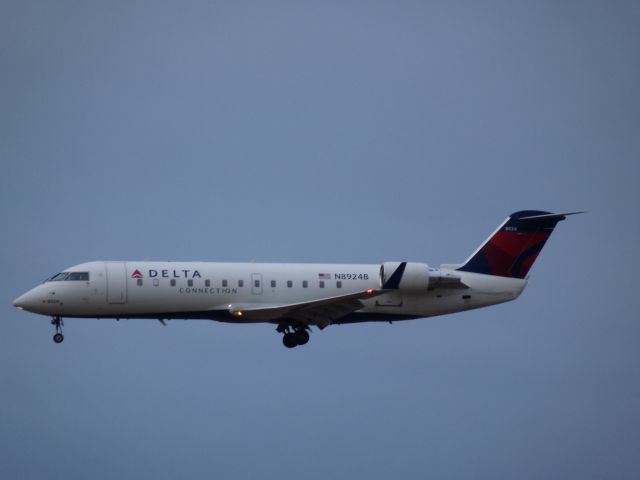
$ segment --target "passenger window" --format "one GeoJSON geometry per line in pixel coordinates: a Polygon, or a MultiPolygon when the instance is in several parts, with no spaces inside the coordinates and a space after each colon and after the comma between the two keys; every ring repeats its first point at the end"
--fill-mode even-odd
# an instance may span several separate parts
{"type": "Polygon", "coordinates": [[[205,281],[205,287],[210,287],[210,281],[211,280],[207,279],[205,281]]]}
{"type": "Polygon", "coordinates": [[[193,280],[191,279],[189,279],[187,283],[188,286],[191,287],[193,286],[193,280]]]}
{"type": "Polygon", "coordinates": [[[319,286],[320,288],[324,288],[325,286],[325,282],[321,280],[320,282],[319,280],[319,286]]]}
{"type": "Polygon", "coordinates": [[[254,282],[254,286],[255,288],[259,288],[260,286],[260,280],[255,280],[254,282]]]}
{"type": "Polygon", "coordinates": [[[225,280],[222,280],[222,287],[226,287],[228,286],[228,282],[225,278],[225,280]]]}
{"type": "Polygon", "coordinates": [[[137,278],[137,284],[138,286],[142,286],[143,284],[143,279],[139,278],[138,280],[137,278]]]}
{"type": "Polygon", "coordinates": [[[305,279],[302,283],[303,288],[307,288],[308,286],[308,281],[306,280],[305,279]]]}
{"type": "Polygon", "coordinates": [[[290,280],[287,281],[287,286],[288,288],[292,288],[293,284],[294,283],[290,280]]]}
{"type": "Polygon", "coordinates": [[[176,284],[176,280],[175,279],[171,279],[170,281],[170,285],[173,286],[177,285],[176,284]]]}
{"type": "Polygon", "coordinates": [[[270,284],[271,286],[271,288],[275,288],[276,286],[276,282],[275,280],[271,280],[270,284]]]}
{"type": "Polygon", "coordinates": [[[243,280],[238,280],[238,287],[242,288],[244,285],[244,284],[243,280]]]}
{"type": "Polygon", "coordinates": [[[336,283],[336,287],[338,288],[342,288],[342,283],[341,281],[337,281],[336,283]]]}

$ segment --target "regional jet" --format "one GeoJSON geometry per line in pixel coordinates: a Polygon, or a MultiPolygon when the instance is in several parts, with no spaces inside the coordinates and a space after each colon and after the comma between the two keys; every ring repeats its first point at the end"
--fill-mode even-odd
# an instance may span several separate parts
{"type": "Polygon", "coordinates": [[[312,326],[321,330],[330,325],[376,321],[393,322],[453,313],[502,303],[516,299],[527,285],[528,272],[557,224],[568,216],[583,212],[557,213],[530,210],[513,213],[496,230],[463,264],[431,267],[422,262],[391,261],[380,264],[301,264],[123,261],[94,261],[73,266],[53,276],[15,300],[13,305],[19,309],[51,317],[55,329],[54,342],[63,342],[63,318],[155,319],[161,322],[176,319],[202,319],[236,323],[271,323],[282,336],[283,344],[288,348],[307,344],[312,326]]]}

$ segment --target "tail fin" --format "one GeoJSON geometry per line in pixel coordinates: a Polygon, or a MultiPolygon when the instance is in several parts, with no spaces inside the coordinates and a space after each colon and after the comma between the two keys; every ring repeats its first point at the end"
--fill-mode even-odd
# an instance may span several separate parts
{"type": "Polygon", "coordinates": [[[564,220],[566,216],[583,212],[577,212],[554,214],[549,212],[528,210],[516,212],[509,216],[498,228],[466,261],[458,270],[500,276],[524,278],[530,269],[558,222],[564,220]]]}

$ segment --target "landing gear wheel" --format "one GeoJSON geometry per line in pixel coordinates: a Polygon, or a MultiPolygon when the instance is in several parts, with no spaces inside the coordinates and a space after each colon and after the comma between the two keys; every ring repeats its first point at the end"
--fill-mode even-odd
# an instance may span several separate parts
{"type": "Polygon", "coordinates": [[[297,345],[304,345],[308,342],[310,338],[309,333],[305,330],[300,329],[302,330],[299,330],[294,334],[296,338],[297,345]]]}
{"type": "Polygon", "coordinates": [[[284,346],[288,348],[293,348],[297,346],[298,342],[295,334],[293,333],[286,333],[283,337],[282,341],[284,346]]]}
{"type": "Polygon", "coordinates": [[[62,342],[64,339],[62,332],[63,321],[61,317],[57,316],[56,316],[52,318],[51,324],[55,326],[55,330],[56,332],[53,338],[54,342],[58,344],[62,342]]]}

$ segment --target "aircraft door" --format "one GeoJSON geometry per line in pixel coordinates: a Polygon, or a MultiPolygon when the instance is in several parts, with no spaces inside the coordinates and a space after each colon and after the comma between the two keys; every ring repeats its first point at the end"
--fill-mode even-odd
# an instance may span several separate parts
{"type": "Polygon", "coordinates": [[[262,274],[260,273],[251,273],[252,281],[251,287],[252,289],[252,294],[254,294],[258,295],[262,294],[263,289],[262,284],[262,274]]]}
{"type": "Polygon", "coordinates": [[[113,304],[126,303],[127,299],[127,293],[126,270],[125,264],[122,262],[106,262],[107,284],[107,302],[113,304]]]}

